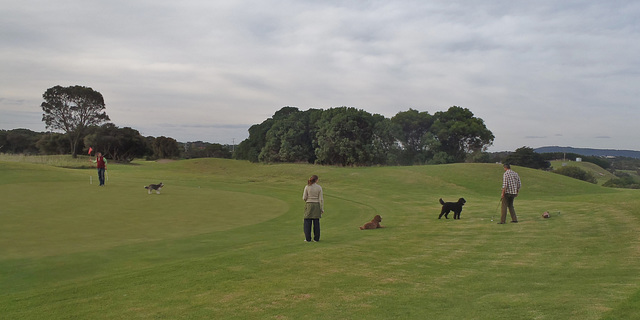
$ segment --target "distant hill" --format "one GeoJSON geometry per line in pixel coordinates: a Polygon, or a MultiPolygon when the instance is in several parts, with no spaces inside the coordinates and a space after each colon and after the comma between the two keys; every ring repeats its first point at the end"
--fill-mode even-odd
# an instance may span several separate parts
{"type": "Polygon", "coordinates": [[[624,157],[635,158],[640,159],[640,151],[628,150],[599,149],[581,148],[566,147],[552,146],[547,146],[534,149],[535,152],[540,153],[550,153],[559,152],[572,153],[579,154],[585,156],[601,156],[606,157],[610,156],[619,157],[624,157]]]}

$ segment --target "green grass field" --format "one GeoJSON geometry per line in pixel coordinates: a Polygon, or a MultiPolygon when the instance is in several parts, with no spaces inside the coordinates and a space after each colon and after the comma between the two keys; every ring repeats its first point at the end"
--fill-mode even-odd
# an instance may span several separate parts
{"type": "Polygon", "coordinates": [[[265,165],[232,160],[202,159],[163,163],[142,161],[127,165],[109,164],[107,186],[98,188],[96,171],[82,165],[53,165],[31,161],[0,161],[0,319],[639,319],[640,314],[640,190],[609,189],[549,172],[514,167],[523,180],[523,189],[515,204],[521,223],[497,225],[502,166],[495,164],[466,164],[402,167],[341,168],[295,164],[265,165]],[[302,228],[302,191],[309,175],[319,174],[326,200],[321,243],[304,243],[302,228]],[[440,196],[448,201],[467,198],[461,220],[438,220],[440,196]],[[382,215],[384,229],[362,231],[357,228],[377,214],[382,215]],[[166,185],[161,194],[148,195],[143,185],[163,181],[166,185]],[[540,218],[543,211],[550,211],[551,219],[540,218]]]}

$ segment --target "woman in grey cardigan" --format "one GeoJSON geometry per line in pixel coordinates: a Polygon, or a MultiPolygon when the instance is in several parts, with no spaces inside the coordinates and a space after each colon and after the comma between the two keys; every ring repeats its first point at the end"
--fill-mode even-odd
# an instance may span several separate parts
{"type": "Polygon", "coordinates": [[[314,235],[313,240],[317,242],[320,240],[320,224],[319,220],[324,211],[323,206],[324,204],[322,187],[317,184],[318,180],[318,176],[313,174],[309,179],[307,184],[304,189],[303,196],[303,200],[305,201],[304,222],[305,241],[310,243],[312,239],[311,236],[312,224],[313,226],[313,233],[314,235]]]}

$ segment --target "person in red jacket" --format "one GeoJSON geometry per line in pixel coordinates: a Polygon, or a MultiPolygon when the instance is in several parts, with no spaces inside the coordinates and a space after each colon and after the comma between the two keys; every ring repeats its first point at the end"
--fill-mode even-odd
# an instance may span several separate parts
{"type": "Polygon", "coordinates": [[[104,158],[100,152],[99,151],[96,155],[96,167],[97,167],[100,186],[104,186],[105,182],[105,178],[106,162],[104,158]]]}

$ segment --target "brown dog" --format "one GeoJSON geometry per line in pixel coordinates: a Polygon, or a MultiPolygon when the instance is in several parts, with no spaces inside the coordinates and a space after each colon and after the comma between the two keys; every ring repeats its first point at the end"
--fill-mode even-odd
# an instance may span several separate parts
{"type": "Polygon", "coordinates": [[[380,215],[376,215],[373,219],[373,220],[367,223],[360,227],[360,230],[371,229],[382,228],[385,226],[380,225],[380,223],[382,220],[381,216],[380,215]]]}

